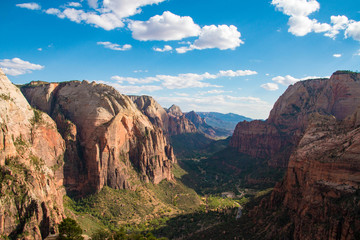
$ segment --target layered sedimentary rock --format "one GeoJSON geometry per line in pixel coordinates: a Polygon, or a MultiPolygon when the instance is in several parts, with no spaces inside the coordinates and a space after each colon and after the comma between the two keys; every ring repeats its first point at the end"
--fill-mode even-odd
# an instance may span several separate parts
{"type": "Polygon", "coordinates": [[[345,121],[337,121],[334,117],[316,114],[309,120],[309,124],[296,150],[291,156],[285,179],[276,186],[271,196],[263,200],[259,207],[255,208],[251,215],[258,224],[259,229],[268,229],[260,232],[268,239],[283,237],[290,239],[359,239],[360,235],[360,131],[359,124],[354,125],[354,117],[345,121]]]}
{"type": "Polygon", "coordinates": [[[168,109],[166,110],[159,105],[152,97],[148,96],[129,96],[134,102],[140,111],[144,113],[154,125],[162,129],[165,134],[169,137],[175,135],[187,133],[193,133],[197,132],[197,128],[192,122],[187,119],[185,115],[177,105],[173,105],[168,109]]]}
{"type": "Polygon", "coordinates": [[[172,105],[167,111],[167,112],[169,116],[169,130],[168,130],[170,135],[177,135],[187,133],[194,133],[198,132],[196,127],[192,122],[187,119],[185,115],[178,106],[174,105],[172,105]]]}
{"type": "Polygon", "coordinates": [[[171,147],[164,136],[162,130],[154,126],[145,115],[141,113],[128,97],[117,92],[114,88],[102,84],[74,81],[58,84],[54,83],[32,83],[22,88],[23,93],[30,103],[40,109],[49,113],[56,122],[58,127],[66,142],[66,152],[65,156],[66,162],[64,169],[65,178],[64,182],[67,189],[70,193],[82,194],[99,191],[105,185],[118,189],[135,189],[138,176],[146,182],[152,182],[156,184],[165,179],[172,180],[173,176],[171,170],[175,158],[171,147]]]}
{"type": "Polygon", "coordinates": [[[235,131],[229,146],[236,148],[240,152],[244,153],[256,158],[267,158],[269,166],[286,167],[290,155],[299,142],[303,134],[309,123],[309,117],[314,113],[319,113],[325,115],[332,115],[338,120],[342,120],[351,115],[358,109],[358,105],[360,98],[360,74],[339,71],[333,74],[330,79],[319,79],[303,81],[297,83],[289,87],[283,95],[278,99],[273,108],[268,119],[265,121],[242,122],[238,124],[235,131]]]}
{"type": "Polygon", "coordinates": [[[43,239],[51,232],[56,230],[56,225],[64,218],[63,201],[64,190],[62,186],[63,182],[63,159],[65,148],[64,141],[59,133],[53,120],[46,114],[31,108],[19,89],[11,83],[0,69],[0,169],[0,236],[8,236],[12,239],[43,239]]]}

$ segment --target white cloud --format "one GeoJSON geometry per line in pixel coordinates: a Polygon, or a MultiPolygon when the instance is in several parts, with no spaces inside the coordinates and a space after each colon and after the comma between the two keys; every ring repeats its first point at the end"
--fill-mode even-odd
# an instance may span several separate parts
{"type": "Polygon", "coordinates": [[[181,93],[175,92],[176,95],[184,97],[188,97],[190,95],[186,93],[181,93]]]}
{"type": "Polygon", "coordinates": [[[274,91],[279,89],[278,85],[275,83],[265,83],[267,84],[262,84],[261,87],[269,91],[274,91]]]}
{"type": "Polygon", "coordinates": [[[170,47],[172,46],[166,45],[162,48],[155,48],[154,46],[153,50],[159,52],[165,52],[170,51],[174,48],[170,47]]]}
{"type": "Polygon", "coordinates": [[[207,72],[202,74],[188,73],[175,75],[156,75],[155,77],[137,78],[129,77],[115,76],[111,77],[111,79],[120,83],[127,82],[131,84],[146,84],[156,82],[161,82],[162,86],[168,89],[176,89],[193,88],[216,87],[221,87],[223,86],[214,85],[203,81],[205,80],[212,79],[216,79],[222,77],[235,77],[251,75],[257,74],[257,72],[249,70],[238,70],[236,71],[228,70],[226,71],[220,71],[216,74],[211,74],[207,72]]]}
{"type": "Polygon", "coordinates": [[[73,7],[82,7],[82,4],[78,2],[70,2],[66,4],[66,6],[73,7]]]}
{"type": "Polygon", "coordinates": [[[102,45],[106,48],[117,51],[124,51],[129,50],[133,47],[131,45],[127,44],[126,44],[122,46],[118,44],[112,43],[107,41],[105,42],[97,42],[98,45],[102,45]]]}
{"type": "Polygon", "coordinates": [[[234,25],[229,26],[225,25],[214,26],[216,25],[212,25],[210,26],[205,26],[202,28],[198,39],[194,41],[194,43],[187,46],[182,47],[175,49],[179,53],[184,53],[195,49],[199,50],[217,48],[221,50],[231,49],[233,50],[237,47],[244,43],[240,38],[241,34],[234,25]]]}
{"type": "Polygon", "coordinates": [[[111,80],[114,80],[118,82],[118,83],[122,83],[127,82],[130,84],[144,84],[156,82],[161,81],[156,77],[139,78],[125,77],[118,76],[115,76],[111,77],[111,80]]]}
{"type": "Polygon", "coordinates": [[[356,56],[360,56],[360,48],[354,55],[356,56]]]}
{"type": "Polygon", "coordinates": [[[96,12],[85,12],[82,10],[71,8],[66,8],[65,10],[61,11],[58,9],[54,8],[50,8],[45,11],[45,13],[55,15],[63,19],[63,18],[67,18],[72,21],[78,23],[84,23],[88,24],[105,29],[106,30],[112,30],[116,28],[119,28],[124,26],[122,19],[118,18],[115,14],[111,13],[107,13],[99,14],[96,12]]]}
{"type": "Polygon", "coordinates": [[[25,61],[19,58],[14,58],[12,59],[4,59],[0,60],[0,66],[6,74],[14,76],[20,75],[33,72],[31,71],[33,70],[40,70],[44,68],[44,66],[38,64],[34,64],[27,61],[25,61]]]}
{"type": "Polygon", "coordinates": [[[333,54],[333,57],[338,58],[342,57],[342,54],[333,54]]]}
{"type": "Polygon", "coordinates": [[[35,3],[31,2],[33,3],[28,3],[16,4],[17,7],[24,8],[32,10],[40,10],[41,8],[41,6],[39,4],[35,3]]]}
{"type": "Polygon", "coordinates": [[[197,93],[200,95],[214,94],[218,94],[225,93],[225,91],[223,90],[219,90],[215,89],[213,90],[205,91],[197,93]]]}
{"type": "Polygon", "coordinates": [[[147,21],[130,21],[128,26],[132,33],[133,38],[139,40],[143,41],[156,40],[168,41],[173,40],[180,40],[184,38],[196,36],[200,35],[200,27],[196,24],[194,22],[192,18],[187,16],[183,17],[174,14],[166,10],[162,15],[157,15],[152,17],[147,21]]]}
{"type": "MultiPolygon", "coordinates": [[[[126,18],[132,16],[141,12],[141,7],[154,4],[156,4],[166,1],[164,0],[104,0],[103,3],[103,11],[109,11],[113,12],[120,18],[126,18]]],[[[97,2],[96,4],[97,1],[92,0],[88,0],[90,6],[92,6],[96,8],[97,2]]]]}
{"type": "Polygon", "coordinates": [[[337,16],[331,16],[331,22],[333,26],[332,27],[326,34],[325,32],[325,36],[327,36],[334,39],[339,33],[340,30],[343,30],[347,28],[349,23],[349,19],[345,16],[340,16],[341,15],[337,16]]]}
{"type": "Polygon", "coordinates": [[[259,74],[255,71],[249,70],[236,70],[238,71],[229,70],[225,71],[221,70],[217,75],[217,76],[222,77],[233,77],[246,76],[259,74]]]}
{"type": "Polygon", "coordinates": [[[36,49],[39,51],[40,51],[44,50],[41,48],[36,49]]]}
{"type": "Polygon", "coordinates": [[[296,36],[304,36],[312,32],[319,33],[324,33],[324,37],[325,36],[335,39],[340,32],[340,30],[345,30],[345,37],[351,37],[355,40],[360,41],[360,23],[353,20],[349,20],[346,16],[330,16],[331,24],[325,23],[320,23],[315,19],[310,19],[309,15],[319,10],[321,5],[315,0],[272,0],[271,4],[275,6],[277,10],[278,10],[289,16],[290,16],[288,23],[289,27],[289,32],[296,36]]]}
{"type": "Polygon", "coordinates": [[[297,79],[289,75],[284,76],[286,77],[280,76],[274,77],[272,80],[280,84],[285,85],[290,85],[296,83],[298,81],[300,81],[300,79],[297,79]]]}
{"type": "Polygon", "coordinates": [[[209,84],[211,83],[203,82],[203,80],[208,79],[215,79],[217,75],[212,75],[208,73],[200,74],[186,73],[188,74],[180,74],[176,76],[166,75],[157,75],[157,78],[161,80],[163,86],[169,89],[173,89],[194,88],[215,87],[220,87],[220,86],[209,84]]]}
{"type": "Polygon", "coordinates": [[[289,16],[307,16],[314,12],[319,10],[320,8],[320,4],[315,0],[272,0],[272,5],[275,5],[278,10],[289,16]]]}
{"type": "Polygon", "coordinates": [[[351,37],[355,40],[358,41],[360,41],[360,21],[358,22],[352,21],[348,26],[348,27],[345,32],[345,36],[346,38],[351,37]]]}
{"type": "Polygon", "coordinates": [[[229,49],[234,49],[244,43],[240,38],[241,34],[235,26],[220,25],[218,26],[212,25],[210,26],[206,26],[202,28],[199,38],[194,43],[195,48],[197,49],[218,48],[222,50],[229,49]]]}

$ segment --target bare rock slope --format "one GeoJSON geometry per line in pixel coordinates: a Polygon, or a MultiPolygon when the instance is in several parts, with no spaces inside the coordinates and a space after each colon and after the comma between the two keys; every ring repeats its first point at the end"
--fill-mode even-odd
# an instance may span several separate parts
{"type": "Polygon", "coordinates": [[[90,83],[86,81],[73,81],[61,83],[38,83],[34,82],[22,88],[23,93],[32,106],[47,112],[56,122],[60,131],[66,142],[66,151],[65,156],[66,162],[64,172],[65,177],[64,182],[68,193],[81,194],[97,192],[105,185],[117,189],[135,189],[138,183],[139,178],[146,182],[158,183],[164,179],[173,180],[172,164],[175,160],[172,148],[167,142],[162,130],[154,126],[145,115],[139,111],[130,98],[117,92],[114,88],[101,84],[90,83]]]}
{"type": "Polygon", "coordinates": [[[62,187],[63,181],[63,160],[65,148],[65,143],[58,131],[54,122],[47,114],[32,109],[18,88],[14,86],[0,69],[0,184],[0,236],[8,236],[13,239],[43,239],[51,232],[56,231],[56,225],[64,218],[63,201],[63,196],[65,192],[62,187]]]}
{"type": "Polygon", "coordinates": [[[342,120],[352,115],[358,108],[358,104],[360,100],[360,86],[359,82],[360,74],[339,71],[334,73],[330,79],[318,79],[299,82],[289,87],[283,95],[278,99],[273,108],[268,119],[264,121],[241,122],[236,127],[230,146],[236,148],[239,152],[244,153],[256,158],[263,158],[267,159],[270,166],[281,167],[286,167],[290,156],[292,152],[296,147],[303,135],[305,130],[308,126],[310,116],[314,113],[319,113],[325,115],[332,115],[338,120],[342,120]]]}
{"type": "Polygon", "coordinates": [[[162,129],[167,137],[178,135],[186,133],[194,133],[198,131],[195,125],[191,121],[186,118],[185,114],[181,110],[179,106],[173,105],[167,110],[160,106],[152,97],[148,96],[129,96],[134,102],[140,111],[144,113],[154,125],[162,129]]]}

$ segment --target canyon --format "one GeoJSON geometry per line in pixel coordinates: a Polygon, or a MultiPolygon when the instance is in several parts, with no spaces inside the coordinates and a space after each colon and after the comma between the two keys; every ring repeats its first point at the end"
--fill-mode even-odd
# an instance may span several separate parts
{"type": "MultiPolygon", "coordinates": [[[[166,199],[172,204],[167,211],[179,214],[182,210],[176,207],[180,198],[193,194],[194,208],[199,207],[198,197],[195,193],[183,192],[179,184],[186,176],[194,182],[201,180],[180,168],[173,146],[208,139],[207,144],[216,150],[215,143],[228,143],[214,140],[229,133],[211,125],[195,111],[184,113],[175,104],[166,110],[150,96],[125,96],[109,86],[86,81],[75,81],[52,83],[37,81],[17,87],[0,70],[0,150],[1,184],[0,193],[0,236],[8,236],[12,239],[43,239],[50,234],[58,231],[57,226],[67,215],[63,200],[69,196],[74,199],[85,199],[105,192],[115,194],[113,190],[132,192],[138,198],[145,197],[155,202],[154,209],[166,206],[159,198],[166,199]]],[[[219,178],[221,172],[230,177],[237,177],[246,184],[255,185],[262,181],[273,183],[263,176],[256,179],[250,176],[265,174],[260,170],[277,169],[286,173],[269,193],[258,199],[255,205],[245,205],[243,215],[239,221],[232,221],[232,229],[225,225],[221,228],[210,226],[198,235],[204,237],[207,233],[222,239],[244,236],[252,239],[359,239],[360,224],[360,74],[347,71],[337,71],[328,79],[314,79],[298,82],[290,86],[276,102],[267,120],[242,121],[237,124],[228,146],[210,157],[199,160],[200,171],[210,175],[213,170],[214,179],[205,178],[206,186],[213,191],[236,184],[232,178],[222,183],[219,178]],[[251,167],[245,171],[244,164],[251,167]]],[[[118,202],[125,209],[124,203],[118,202]]]]}

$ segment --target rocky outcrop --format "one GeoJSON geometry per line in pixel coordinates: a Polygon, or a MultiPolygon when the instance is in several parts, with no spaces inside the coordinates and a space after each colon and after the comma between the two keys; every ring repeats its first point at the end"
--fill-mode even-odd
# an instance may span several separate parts
{"type": "Polygon", "coordinates": [[[259,206],[253,210],[251,216],[259,225],[259,229],[266,228],[266,232],[262,231],[266,239],[273,239],[281,236],[290,239],[358,239],[360,231],[360,125],[354,125],[352,119],[344,121],[337,121],[334,117],[315,114],[309,121],[308,127],[299,143],[297,149],[291,156],[286,175],[283,181],[277,184],[271,196],[263,200],[259,206]]]}
{"type": "Polygon", "coordinates": [[[85,194],[99,191],[106,185],[116,189],[135,189],[140,176],[142,181],[157,183],[164,179],[172,180],[172,164],[175,160],[171,146],[167,142],[162,130],[154,126],[145,115],[141,113],[128,97],[117,92],[114,88],[102,84],[73,81],[72,82],[39,84],[32,83],[22,88],[22,92],[32,105],[50,114],[56,122],[60,132],[65,139],[67,148],[65,153],[64,182],[68,192],[76,194],[85,194]]]}
{"type": "Polygon", "coordinates": [[[167,111],[167,112],[169,116],[169,126],[168,131],[170,135],[176,135],[188,133],[196,133],[197,129],[193,123],[187,119],[185,115],[178,106],[174,105],[172,105],[167,111]]]}
{"type": "Polygon", "coordinates": [[[159,103],[155,101],[155,99],[149,96],[144,95],[142,96],[129,96],[130,98],[135,104],[142,113],[146,115],[153,124],[157,127],[162,129],[165,134],[167,134],[169,127],[169,116],[166,111],[159,103]]]}
{"type": "Polygon", "coordinates": [[[0,236],[8,236],[12,239],[44,239],[51,232],[56,230],[56,225],[64,218],[63,201],[63,196],[65,192],[62,187],[63,181],[62,167],[65,148],[64,141],[59,133],[53,120],[45,113],[32,109],[18,88],[12,84],[0,69],[0,192],[0,236]]]}
{"type": "Polygon", "coordinates": [[[289,87],[283,95],[278,99],[273,108],[268,119],[263,122],[257,121],[249,122],[242,122],[238,124],[235,130],[229,146],[236,148],[239,152],[244,153],[256,158],[267,158],[269,166],[282,167],[286,167],[288,162],[289,157],[296,147],[309,123],[309,117],[314,113],[319,113],[325,115],[332,115],[338,120],[342,120],[351,115],[358,109],[358,103],[360,100],[360,74],[339,71],[333,74],[330,79],[319,79],[303,81],[297,83],[289,87]]]}
{"type": "Polygon", "coordinates": [[[145,114],[154,125],[162,129],[166,136],[170,139],[170,136],[183,134],[188,133],[196,133],[197,129],[192,122],[187,119],[185,115],[178,106],[174,105],[170,107],[170,108],[166,110],[159,105],[152,97],[148,96],[129,96],[134,102],[140,111],[145,114]]]}

